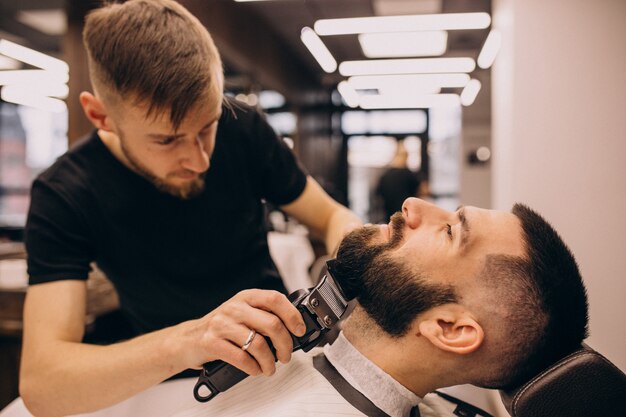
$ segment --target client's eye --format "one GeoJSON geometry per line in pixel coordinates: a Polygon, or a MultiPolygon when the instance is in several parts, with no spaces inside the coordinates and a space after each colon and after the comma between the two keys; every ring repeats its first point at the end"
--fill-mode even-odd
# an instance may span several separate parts
{"type": "Polygon", "coordinates": [[[453,237],[452,230],[452,226],[450,224],[446,224],[447,229],[447,233],[451,240],[453,237]]]}

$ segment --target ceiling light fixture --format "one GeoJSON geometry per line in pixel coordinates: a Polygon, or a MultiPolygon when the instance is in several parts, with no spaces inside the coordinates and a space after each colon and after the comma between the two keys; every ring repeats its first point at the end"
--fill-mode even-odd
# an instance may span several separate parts
{"type": "Polygon", "coordinates": [[[360,107],[364,109],[385,109],[422,108],[445,107],[453,107],[461,105],[458,94],[430,94],[432,95],[410,96],[403,96],[403,97],[379,95],[368,95],[360,97],[360,107]]]}
{"type": "Polygon", "coordinates": [[[354,108],[359,105],[359,96],[358,94],[347,81],[343,81],[338,84],[337,88],[342,97],[345,102],[349,107],[354,108]]]}
{"type": "Polygon", "coordinates": [[[16,70],[20,68],[21,64],[19,61],[0,55],[0,70],[16,70]]]}
{"type": "Polygon", "coordinates": [[[314,30],[308,27],[304,27],[301,32],[301,40],[309,50],[313,56],[325,72],[330,73],[334,72],[337,68],[337,63],[336,61],[328,49],[317,35],[314,30]]]}
{"type": "Polygon", "coordinates": [[[35,29],[49,36],[60,36],[66,33],[67,29],[67,16],[65,10],[60,8],[58,9],[22,10],[17,13],[16,18],[18,21],[35,29]]]}
{"type": "Polygon", "coordinates": [[[317,33],[322,36],[367,33],[374,33],[441,30],[459,30],[482,29],[489,27],[491,20],[489,14],[482,12],[477,13],[453,13],[422,15],[396,16],[382,16],[357,18],[323,19],[315,22],[314,28],[317,33]]]}
{"type": "Polygon", "coordinates": [[[44,96],[64,99],[68,97],[69,93],[69,87],[65,84],[60,84],[55,84],[29,85],[17,84],[7,85],[3,87],[3,91],[11,96],[14,96],[21,93],[30,96],[44,96]]]}
{"type": "Polygon", "coordinates": [[[473,104],[477,96],[477,95],[481,88],[481,83],[476,79],[471,79],[467,84],[463,90],[460,96],[461,103],[464,106],[469,106],[473,104]]]}
{"type": "Polygon", "coordinates": [[[69,78],[69,73],[55,72],[44,70],[14,70],[12,71],[0,71],[0,85],[11,85],[15,84],[26,85],[63,84],[68,82],[69,78]]]}
{"type": "Polygon", "coordinates": [[[63,100],[43,96],[40,94],[34,94],[17,89],[9,88],[5,86],[0,91],[0,97],[6,102],[38,108],[44,110],[59,113],[67,112],[67,106],[63,100]]]}
{"type": "Polygon", "coordinates": [[[500,32],[494,29],[488,35],[482,48],[477,60],[477,63],[480,68],[485,69],[491,67],[494,62],[498,52],[501,46],[502,37],[500,32]]]}
{"type": "Polygon", "coordinates": [[[42,69],[55,72],[67,73],[69,72],[69,68],[68,64],[61,60],[47,55],[29,48],[14,43],[5,39],[0,39],[0,53],[12,58],[42,69]]]}
{"type": "Polygon", "coordinates": [[[348,79],[349,84],[355,89],[367,90],[368,89],[380,89],[401,87],[419,87],[423,86],[437,88],[460,88],[465,86],[470,79],[470,75],[463,73],[454,73],[450,74],[444,73],[442,74],[410,74],[388,75],[353,76],[348,79]]]}
{"type": "Polygon", "coordinates": [[[445,53],[447,46],[447,31],[425,31],[423,32],[405,32],[383,33],[365,33],[358,36],[359,41],[364,54],[368,58],[414,57],[423,56],[439,56],[445,53]]]}
{"type": "Polygon", "coordinates": [[[438,58],[404,59],[370,60],[342,62],[339,66],[339,71],[343,76],[366,75],[401,74],[436,73],[469,73],[475,69],[475,63],[473,59],[465,57],[466,58],[438,58]]]}

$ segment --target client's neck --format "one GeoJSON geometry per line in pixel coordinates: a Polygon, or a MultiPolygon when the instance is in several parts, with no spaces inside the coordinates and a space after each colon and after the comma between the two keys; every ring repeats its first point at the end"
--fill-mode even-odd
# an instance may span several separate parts
{"type": "Polygon", "coordinates": [[[422,398],[428,393],[438,388],[458,384],[445,363],[441,363],[433,346],[428,342],[416,335],[410,334],[401,337],[395,338],[384,332],[367,314],[361,307],[357,306],[343,326],[343,333],[350,343],[364,356],[412,392],[422,398]]]}

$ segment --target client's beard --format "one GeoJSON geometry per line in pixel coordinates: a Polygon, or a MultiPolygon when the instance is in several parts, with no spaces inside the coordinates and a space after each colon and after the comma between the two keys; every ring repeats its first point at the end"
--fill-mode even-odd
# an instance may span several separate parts
{"type": "Polygon", "coordinates": [[[456,302],[457,298],[453,287],[441,284],[429,283],[427,277],[414,270],[418,268],[410,268],[411,259],[406,259],[399,262],[389,257],[389,251],[397,247],[402,242],[405,223],[401,213],[396,213],[391,218],[391,237],[388,242],[381,244],[371,244],[374,235],[379,232],[379,228],[375,226],[357,229],[344,238],[339,248],[333,275],[348,298],[356,298],[365,311],[384,331],[393,336],[399,337],[406,334],[413,319],[422,312],[439,305],[456,302]]]}
{"type": "Polygon", "coordinates": [[[355,298],[361,293],[363,286],[363,277],[373,268],[377,267],[375,261],[379,260],[381,254],[388,250],[396,247],[401,243],[403,236],[403,230],[405,223],[401,213],[395,213],[390,219],[391,223],[390,238],[388,242],[377,244],[370,243],[374,236],[381,231],[379,226],[367,226],[354,230],[343,239],[339,247],[337,255],[336,274],[340,277],[340,283],[345,295],[349,298],[355,298]]]}

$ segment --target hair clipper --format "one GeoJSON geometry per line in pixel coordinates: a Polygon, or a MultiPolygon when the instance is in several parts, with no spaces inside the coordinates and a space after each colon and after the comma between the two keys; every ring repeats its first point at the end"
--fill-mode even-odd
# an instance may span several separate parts
{"type": "MultiPolygon", "coordinates": [[[[317,346],[324,334],[334,327],[344,314],[348,306],[348,300],[336,281],[333,277],[333,266],[336,260],[330,260],[326,263],[327,272],[315,287],[308,289],[300,289],[290,294],[288,298],[301,313],[306,327],[305,335],[298,337],[292,334],[293,346],[293,351],[302,350],[306,352],[317,346]]],[[[225,391],[244,379],[249,375],[235,367],[220,360],[205,363],[193,391],[196,401],[207,402],[221,392],[225,391]],[[209,393],[204,395],[199,391],[204,388],[209,393]]],[[[269,338],[265,338],[274,353],[274,349],[269,338]]]]}

